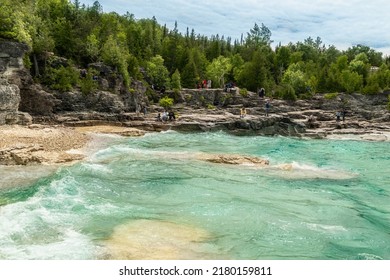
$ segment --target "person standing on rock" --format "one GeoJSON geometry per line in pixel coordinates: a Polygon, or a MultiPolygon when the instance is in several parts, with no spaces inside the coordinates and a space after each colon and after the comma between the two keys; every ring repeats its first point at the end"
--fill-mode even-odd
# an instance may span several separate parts
{"type": "Polygon", "coordinates": [[[244,107],[240,109],[240,118],[244,118],[245,117],[247,113],[246,112],[246,108],[244,107]]]}
{"type": "Polygon", "coordinates": [[[261,88],[258,93],[260,98],[263,99],[265,96],[265,89],[263,88],[261,88]]]}
{"type": "Polygon", "coordinates": [[[265,116],[269,116],[269,111],[271,106],[269,100],[267,100],[265,106],[265,116]]]}
{"type": "Polygon", "coordinates": [[[345,123],[345,117],[347,112],[345,108],[343,108],[341,114],[343,123],[344,121],[345,123]]]}

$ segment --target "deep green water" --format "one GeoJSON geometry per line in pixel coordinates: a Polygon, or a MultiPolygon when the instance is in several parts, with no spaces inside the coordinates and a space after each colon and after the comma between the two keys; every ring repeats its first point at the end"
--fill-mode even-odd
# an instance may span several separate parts
{"type": "MultiPolygon", "coordinates": [[[[85,161],[70,167],[62,167],[50,176],[38,168],[22,171],[4,167],[0,168],[1,177],[18,178],[14,186],[0,189],[0,259],[96,259],[109,257],[105,243],[119,226],[128,224],[129,232],[133,231],[132,241],[150,250],[158,247],[153,240],[143,238],[142,230],[151,231],[154,237],[162,242],[168,238],[169,230],[156,230],[152,223],[165,222],[207,232],[209,237],[193,242],[188,239],[188,248],[196,252],[187,258],[251,259],[390,259],[390,142],[375,142],[328,140],[303,140],[280,137],[240,137],[219,133],[183,134],[169,132],[152,134],[139,138],[118,138],[108,146],[94,153],[85,161]],[[253,166],[222,165],[200,161],[196,156],[202,153],[214,153],[249,155],[270,159],[270,168],[257,168],[253,166]],[[141,229],[132,229],[131,221],[146,220],[141,229]],[[292,164],[293,170],[281,170],[279,164],[292,164]],[[42,177],[31,185],[29,177],[35,177],[42,172],[42,177]]],[[[187,246],[182,239],[179,245],[171,241],[171,248],[187,246]]]]}

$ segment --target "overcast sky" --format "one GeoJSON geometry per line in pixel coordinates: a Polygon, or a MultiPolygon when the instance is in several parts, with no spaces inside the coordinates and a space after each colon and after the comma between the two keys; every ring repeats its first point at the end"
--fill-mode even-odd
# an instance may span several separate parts
{"type": "MultiPolygon", "coordinates": [[[[127,11],[134,15],[136,19],[156,17],[158,23],[162,25],[167,24],[168,29],[173,29],[175,21],[177,21],[179,31],[184,34],[187,28],[194,29],[195,33],[209,36],[218,34],[226,37],[230,36],[233,40],[240,38],[242,33],[246,35],[256,22],[260,27],[262,23],[271,30],[274,45],[280,42],[285,45],[302,41],[310,36],[315,40],[318,35],[325,45],[334,45],[339,49],[343,50],[354,45],[361,44],[368,46],[387,55],[390,55],[390,0],[384,0],[257,0],[120,0],[99,0],[104,12],[114,11],[121,15],[125,14],[127,11]]],[[[81,3],[92,6],[94,0],[80,0],[81,3]]]]}

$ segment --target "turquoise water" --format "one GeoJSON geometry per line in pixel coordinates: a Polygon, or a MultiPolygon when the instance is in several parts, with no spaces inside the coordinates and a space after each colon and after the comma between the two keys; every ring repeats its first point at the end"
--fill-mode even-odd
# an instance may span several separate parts
{"type": "MultiPolygon", "coordinates": [[[[90,155],[86,161],[69,167],[62,167],[52,174],[26,184],[24,179],[19,185],[0,189],[0,259],[91,259],[124,258],[117,251],[127,252],[126,258],[136,258],[231,259],[390,259],[390,162],[389,143],[333,140],[303,140],[280,137],[267,137],[255,136],[241,137],[220,133],[183,134],[169,132],[152,134],[139,138],[120,138],[90,155]],[[248,165],[226,165],[202,161],[198,156],[215,153],[249,155],[268,159],[271,166],[264,168],[248,165]]],[[[0,172],[11,174],[12,170],[2,168],[0,172]]],[[[24,178],[29,175],[16,170],[24,178]]]]}

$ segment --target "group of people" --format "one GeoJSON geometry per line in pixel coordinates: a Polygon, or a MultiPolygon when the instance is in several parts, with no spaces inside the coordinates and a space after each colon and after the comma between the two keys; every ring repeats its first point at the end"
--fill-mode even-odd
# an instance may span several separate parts
{"type": "Polygon", "coordinates": [[[211,87],[212,80],[211,82],[211,80],[207,80],[205,79],[203,80],[199,82],[198,81],[197,87],[198,89],[205,88],[210,89],[211,87]]]}
{"type": "Polygon", "coordinates": [[[175,112],[171,111],[168,112],[164,110],[162,114],[160,113],[159,112],[156,118],[156,121],[160,121],[163,122],[176,120],[175,112]]]}
{"type": "Polygon", "coordinates": [[[344,108],[343,107],[341,111],[337,111],[336,114],[336,121],[339,122],[340,122],[341,118],[344,123],[345,121],[345,117],[347,113],[346,109],[344,108]]]}

